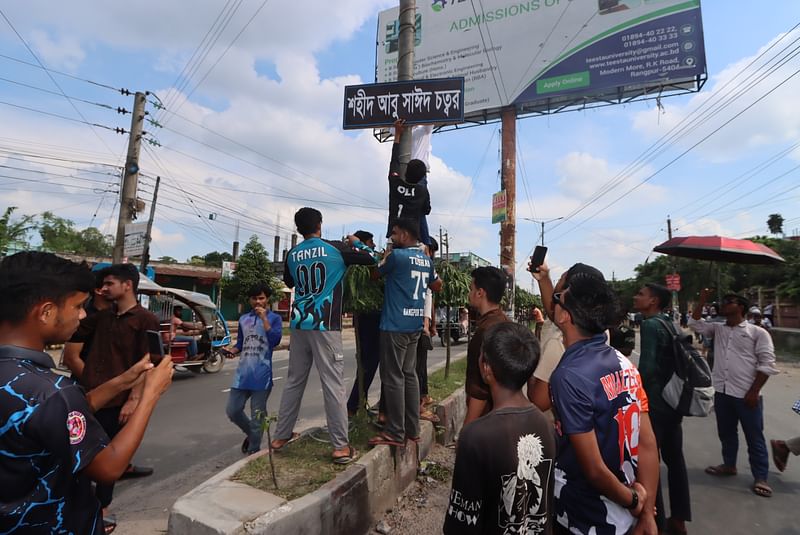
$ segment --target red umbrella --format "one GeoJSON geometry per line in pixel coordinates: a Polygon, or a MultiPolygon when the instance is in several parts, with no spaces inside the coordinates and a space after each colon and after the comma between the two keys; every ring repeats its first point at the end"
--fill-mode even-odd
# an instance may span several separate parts
{"type": "Polygon", "coordinates": [[[765,245],[748,240],[730,238],[718,236],[691,236],[687,237],[675,237],[657,246],[652,250],[668,255],[721,262],[725,262],[749,264],[775,264],[785,262],[783,258],[774,251],[765,245]]]}

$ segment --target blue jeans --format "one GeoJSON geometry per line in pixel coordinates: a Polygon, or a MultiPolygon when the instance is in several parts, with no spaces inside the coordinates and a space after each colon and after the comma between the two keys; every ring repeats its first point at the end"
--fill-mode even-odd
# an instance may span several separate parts
{"type": "Polygon", "coordinates": [[[715,396],[715,409],[718,433],[722,446],[722,453],[723,461],[726,466],[735,467],[737,458],[739,437],[738,432],[738,424],[741,423],[747,444],[749,461],[752,474],[755,480],[766,481],[769,467],[769,458],[763,431],[763,397],[759,397],[759,402],[757,408],[750,408],[745,405],[743,398],[738,398],[717,392],[715,396]]]}
{"type": "MultiPolygon", "coordinates": [[[[368,393],[379,365],[380,359],[380,350],[379,341],[380,333],[379,329],[380,319],[380,312],[373,313],[358,313],[359,338],[363,375],[364,399],[368,401],[368,393]]],[[[355,413],[359,407],[358,377],[356,376],[355,381],[350,394],[347,404],[348,411],[355,413]]]]}
{"type": "Polygon", "coordinates": [[[263,433],[262,424],[267,414],[266,408],[267,402],[271,389],[265,390],[247,390],[231,388],[226,409],[226,413],[231,422],[238,426],[246,435],[249,441],[248,453],[255,453],[261,449],[261,442],[263,433]],[[244,412],[244,407],[249,397],[251,417],[247,417],[244,412]]]}
{"type": "Polygon", "coordinates": [[[182,342],[189,342],[189,345],[187,347],[187,353],[189,357],[193,357],[197,355],[198,350],[196,338],[189,336],[178,335],[173,338],[173,341],[182,342]]]}

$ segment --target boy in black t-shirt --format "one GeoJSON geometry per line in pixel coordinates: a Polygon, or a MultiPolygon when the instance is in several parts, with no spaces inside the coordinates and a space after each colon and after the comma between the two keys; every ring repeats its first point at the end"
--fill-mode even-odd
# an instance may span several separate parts
{"type": "Polygon", "coordinates": [[[420,230],[420,242],[426,245],[430,245],[430,240],[426,217],[431,211],[430,198],[426,180],[427,168],[426,164],[418,159],[413,159],[408,162],[404,177],[400,177],[400,142],[404,132],[405,121],[399,118],[394,124],[395,134],[389,171],[389,214],[386,238],[390,238],[395,221],[399,219],[410,219],[418,222],[420,230]]]}
{"type": "Polygon", "coordinates": [[[450,499],[443,530],[444,534],[503,534],[507,533],[552,534],[551,506],[553,495],[553,460],[555,456],[555,444],[552,427],[543,413],[528,400],[522,389],[538,363],[540,350],[538,341],[530,330],[521,325],[509,322],[495,325],[487,333],[483,343],[479,366],[483,380],[489,387],[494,405],[490,413],[466,425],[462,431],[459,439],[450,499]]]}

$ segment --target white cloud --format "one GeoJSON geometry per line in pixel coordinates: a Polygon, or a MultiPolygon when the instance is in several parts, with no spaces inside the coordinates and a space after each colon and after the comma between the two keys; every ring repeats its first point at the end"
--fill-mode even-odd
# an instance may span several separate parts
{"type": "Polygon", "coordinates": [[[86,54],[75,36],[67,35],[61,35],[52,39],[45,31],[39,30],[32,30],[30,37],[30,43],[38,55],[45,65],[54,68],[71,72],[75,72],[86,57],[86,54]]]}
{"type": "Polygon", "coordinates": [[[683,106],[665,98],[663,113],[654,108],[634,114],[633,129],[655,140],[669,133],[668,141],[686,148],[710,135],[712,136],[695,150],[703,157],[715,163],[734,161],[760,148],[774,144],[787,144],[800,139],[800,109],[796,105],[796,96],[800,91],[800,77],[794,76],[798,64],[790,60],[781,65],[787,53],[781,51],[800,36],[800,28],[791,33],[779,35],[752,55],[739,60],[712,77],[703,91],[693,97],[683,106]],[[670,134],[671,130],[680,125],[681,130],[670,134]],[[712,132],[721,127],[719,133],[712,132]],[[735,119],[737,113],[743,114],[735,119]]]}

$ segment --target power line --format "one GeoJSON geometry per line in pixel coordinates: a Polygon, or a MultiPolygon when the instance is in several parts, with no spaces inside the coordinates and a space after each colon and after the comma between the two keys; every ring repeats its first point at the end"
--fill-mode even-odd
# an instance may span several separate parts
{"type": "Polygon", "coordinates": [[[0,81],[24,87],[48,94],[59,96],[65,96],[68,100],[77,101],[112,111],[116,111],[121,114],[130,113],[122,107],[114,107],[110,105],[96,102],[64,94],[29,84],[22,82],[2,77],[0,77],[0,81]]]}
{"type": "MultiPolygon", "coordinates": [[[[96,127],[112,131],[118,133],[125,133],[126,131],[121,128],[114,128],[104,125],[87,121],[85,118],[82,120],[38,109],[20,105],[4,101],[0,101],[0,104],[49,116],[58,118],[64,120],[88,125],[91,127],[96,127]]],[[[108,151],[111,151],[110,147],[108,151]]]]}
{"type": "Polygon", "coordinates": [[[81,118],[85,124],[89,125],[95,135],[112,155],[115,154],[105,141],[94,128],[94,126],[99,126],[89,122],[86,118],[69,98],[50,72],[39,59],[32,49],[11,22],[1,8],[0,10],[0,14],[18,38],[40,66],[45,70],[45,72],[52,82],[58,89],[61,94],[65,97],[73,109],[81,118]]]}
{"type": "Polygon", "coordinates": [[[106,84],[97,82],[50,68],[46,68],[41,65],[28,62],[8,55],[0,54],[0,58],[15,62],[63,76],[90,84],[124,94],[125,89],[120,89],[106,84]]]}

